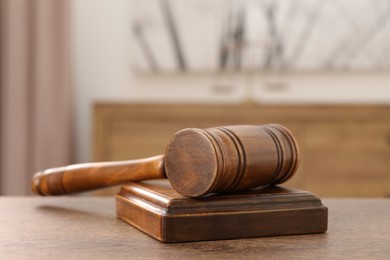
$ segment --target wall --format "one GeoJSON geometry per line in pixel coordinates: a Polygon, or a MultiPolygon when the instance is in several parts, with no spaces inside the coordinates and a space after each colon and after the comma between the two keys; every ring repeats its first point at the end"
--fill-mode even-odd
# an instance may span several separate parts
{"type": "Polygon", "coordinates": [[[128,88],[131,84],[132,78],[129,72],[129,39],[128,26],[129,22],[128,11],[130,7],[128,1],[124,0],[116,0],[114,5],[111,0],[73,0],[74,16],[74,40],[75,88],[77,115],[77,161],[82,162],[90,160],[92,108],[93,103],[98,100],[113,100],[130,98],[131,94],[128,88]]]}
{"type": "Polygon", "coordinates": [[[131,39],[130,26],[131,0],[118,0],[114,2],[109,0],[73,0],[74,16],[74,52],[77,120],[77,162],[83,162],[91,160],[91,139],[92,105],[97,101],[112,101],[163,102],[241,102],[250,97],[257,101],[265,103],[273,102],[284,103],[390,103],[390,94],[389,90],[390,75],[365,73],[357,74],[331,74],[311,73],[295,75],[282,75],[277,78],[269,75],[250,76],[239,74],[218,77],[214,75],[202,74],[191,75],[186,77],[176,74],[169,74],[150,77],[146,75],[137,75],[131,72],[131,39]],[[213,87],[208,82],[215,82],[213,87]],[[231,81],[234,86],[227,86],[231,81]],[[288,86],[283,84],[289,82],[288,86]]]}

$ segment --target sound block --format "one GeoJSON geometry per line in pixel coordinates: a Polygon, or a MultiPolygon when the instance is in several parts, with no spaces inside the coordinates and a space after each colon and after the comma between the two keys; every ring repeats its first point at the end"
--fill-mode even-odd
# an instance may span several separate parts
{"type": "Polygon", "coordinates": [[[273,236],[318,233],[327,231],[327,207],[323,206],[320,199],[310,192],[278,186],[270,186],[259,188],[244,192],[225,194],[211,195],[197,199],[184,197],[178,193],[164,180],[159,180],[127,184],[123,186],[116,197],[116,208],[118,217],[154,238],[162,242],[179,242],[226,239],[249,238],[265,236],[273,236]]]}

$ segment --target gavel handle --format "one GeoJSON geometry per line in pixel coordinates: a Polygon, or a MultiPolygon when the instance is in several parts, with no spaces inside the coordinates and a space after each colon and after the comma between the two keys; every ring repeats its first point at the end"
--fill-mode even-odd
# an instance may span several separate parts
{"type": "Polygon", "coordinates": [[[32,191],[43,196],[52,195],[61,195],[86,191],[122,184],[127,182],[144,180],[149,179],[153,179],[166,178],[163,165],[163,155],[156,156],[144,159],[114,162],[92,163],[79,164],[49,169],[35,174],[32,179],[32,191]]]}

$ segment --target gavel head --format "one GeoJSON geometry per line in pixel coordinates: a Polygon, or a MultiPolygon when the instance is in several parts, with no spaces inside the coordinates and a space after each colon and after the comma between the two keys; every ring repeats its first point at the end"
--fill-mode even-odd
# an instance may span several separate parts
{"type": "Polygon", "coordinates": [[[273,124],[260,126],[232,126],[203,129],[190,128],[179,131],[171,139],[166,149],[164,162],[166,174],[172,186],[180,193],[189,197],[196,197],[215,192],[229,192],[249,189],[259,186],[277,184],[284,182],[293,176],[299,164],[299,154],[297,144],[289,130],[279,125],[273,124]]]}

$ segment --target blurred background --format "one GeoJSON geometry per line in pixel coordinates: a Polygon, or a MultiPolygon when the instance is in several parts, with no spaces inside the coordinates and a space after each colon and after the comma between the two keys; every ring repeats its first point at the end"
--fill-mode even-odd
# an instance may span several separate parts
{"type": "MultiPolygon", "coordinates": [[[[171,135],[185,127],[210,127],[219,125],[280,123],[292,130],[300,146],[302,160],[297,175],[285,185],[305,189],[326,197],[390,197],[390,1],[304,0],[281,1],[277,0],[141,0],[0,0],[0,195],[30,195],[30,177],[38,170],[80,162],[135,159],[163,153],[171,135]]],[[[117,187],[94,193],[100,195],[115,194],[117,187]]]]}

